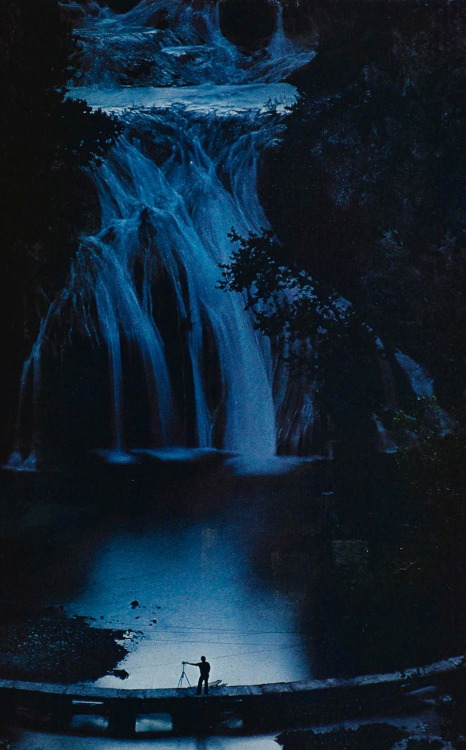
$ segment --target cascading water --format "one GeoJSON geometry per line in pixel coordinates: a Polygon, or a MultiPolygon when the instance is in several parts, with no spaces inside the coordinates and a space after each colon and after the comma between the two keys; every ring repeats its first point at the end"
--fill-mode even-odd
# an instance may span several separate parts
{"type": "Polygon", "coordinates": [[[215,447],[251,455],[267,456],[276,453],[277,432],[293,451],[312,424],[312,406],[307,392],[299,397],[307,407],[296,419],[296,397],[292,398],[293,418],[287,417],[287,375],[281,372],[278,389],[276,371],[268,342],[258,334],[240,296],[219,291],[220,264],[228,262],[232,247],[228,234],[233,226],[242,235],[268,227],[256,193],[259,155],[275,139],[284,109],[295,100],[295,89],[281,80],[311,59],[314,53],[297,48],[284,36],[280,7],[277,3],[277,30],[267,49],[247,55],[240,52],[221,35],[217,4],[205,3],[200,9],[180,0],[145,0],[124,16],[92,4],[78,31],[84,51],[82,72],[70,95],[115,114],[126,128],[102,165],[94,170],[101,204],[101,231],[83,238],[66,287],[52,306],[42,326],[30,360],[34,368],[33,429],[25,436],[26,391],[31,386],[27,365],[22,384],[17,445],[10,466],[28,468],[43,441],[39,373],[42,360],[49,362],[46,369],[63,379],[56,351],[64,361],[77,338],[104,350],[111,395],[111,446],[96,445],[91,434],[89,448],[110,447],[114,458],[124,460],[126,449],[176,445],[215,447]],[[135,392],[143,404],[144,428],[138,436],[131,407],[135,392]]]}

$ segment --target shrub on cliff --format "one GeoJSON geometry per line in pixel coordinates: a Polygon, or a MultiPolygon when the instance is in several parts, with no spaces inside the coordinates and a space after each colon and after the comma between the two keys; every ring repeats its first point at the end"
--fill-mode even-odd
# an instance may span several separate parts
{"type": "Polygon", "coordinates": [[[287,121],[281,145],[269,153],[263,198],[272,224],[293,259],[322,282],[328,283],[351,301],[359,315],[391,345],[406,351],[432,371],[445,401],[453,403],[462,393],[466,367],[462,333],[466,326],[465,276],[466,272],[466,197],[461,176],[466,171],[466,127],[462,93],[466,85],[466,9],[462,3],[438,3],[421,6],[403,3],[339,3],[336,11],[328,9],[320,30],[321,43],[316,59],[293,79],[305,95],[287,121]]]}
{"type": "Polygon", "coordinates": [[[316,402],[323,414],[331,415],[338,440],[349,428],[352,434],[359,431],[367,449],[373,429],[371,412],[382,409],[383,399],[378,380],[377,351],[373,334],[348,301],[342,298],[327,284],[322,284],[305,271],[287,254],[288,246],[278,242],[271,231],[264,231],[262,235],[242,238],[234,230],[230,236],[236,247],[232,252],[230,263],[222,266],[223,276],[219,287],[231,292],[245,292],[248,306],[254,313],[257,328],[271,339],[295,374],[307,377],[316,402]]]}

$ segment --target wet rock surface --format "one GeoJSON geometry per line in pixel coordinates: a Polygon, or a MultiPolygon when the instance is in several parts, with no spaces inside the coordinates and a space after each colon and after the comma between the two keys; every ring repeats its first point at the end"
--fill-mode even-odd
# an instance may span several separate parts
{"type": "Polygon", "coordinates": [[[220,5],[220,24],[222,32],[229,40],[240,47],[253,50],[262,48],[266,45],[274,33],[276,25],[277,10],[275,4],[267,0],[223,0],[220,5]]]}
{"type": "Polygon", "coordinates": [[[452,750],[460,745],[452,744],[449,740],[430,731],[429,724],[433,717],[420,716],[403,721],[394,719],[393,723],[374,723],[351,727],[343,727],[321,731],[315,731],[311,729],[284,732],[277,738],[277,742],[286,750],[332,750],[337,747],[341,750],[371,750],[375,748],[379,750],[452,750]]]}
{"type": "Polygon", "coordinates": [[[99,4],[109,7],[113,12],[121,13],[125,13],[133,9],[137,5],[139,0],[102,0],[99,4]]]}
{"type": "Polygon", "coordinates": [[[92,627],[86,618],[76,617],[69,618],[62,614],[52,613],[48,616],[32,620],[2,624],[0,628],[0,678],[37,682],[70,683],[95,680],[111,671],[126,655],[127,649],[117,641],[123,637],[122,631],[92,627]]]}
{"type": "Polygon", "coordinates": [[[326,750],[337,747],[347,750],[356,750],[368,747],[376,747],[380,750],[390,750],[396,742],[406,737],[406,732],[389,724],[381,723],[354,728],[342,728],[334,731],[322,732],[316,732],[310,729],[293,731],[283,733],[277,738],[277,742],[286,750],[311,750],[326,750]]]}

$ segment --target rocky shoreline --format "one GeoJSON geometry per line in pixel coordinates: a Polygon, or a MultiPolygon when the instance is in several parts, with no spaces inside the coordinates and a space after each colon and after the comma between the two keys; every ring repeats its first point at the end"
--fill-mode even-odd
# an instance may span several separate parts
{"type": "Polygon", "coordinates": [[[0,677],[37,682],[66,683],[93,681],[109,673],[114,673],[115,667],[127,655],[127,650],[121,642],[127,634],[122,631],[105,628],[95,628],[86,617],[68,617],[63,613],[58,611],[48,615],[29,620],[15,621],[0,625],[0,677]]]}

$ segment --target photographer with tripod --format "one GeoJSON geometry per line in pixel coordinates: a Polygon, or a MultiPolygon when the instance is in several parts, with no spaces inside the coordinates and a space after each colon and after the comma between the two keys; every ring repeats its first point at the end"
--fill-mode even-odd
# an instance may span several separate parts
{"type": "Polygon", "coordinates": [[[206,656],[201,656],[201,661],[197,663],[193,663],[185,661],[182,662],[183,666],[187,664],[193,666],[199,667],[200,671],[200,675],[197,688],[197,695],[201,695],[202,689],[202,685],[204,682],[204,695],[208,696],[208,683],[210,671],[210,664],[206,660],[206,656]]]}

